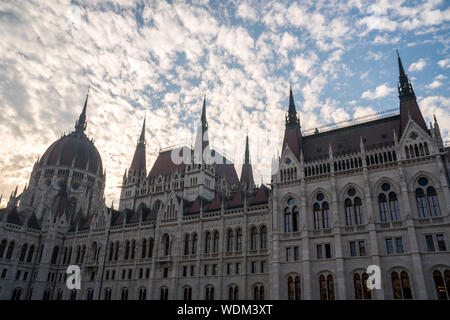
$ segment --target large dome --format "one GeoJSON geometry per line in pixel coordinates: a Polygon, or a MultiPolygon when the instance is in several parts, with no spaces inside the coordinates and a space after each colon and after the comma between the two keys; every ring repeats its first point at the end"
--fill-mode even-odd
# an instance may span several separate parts
{"type": "Polygon", "coordinates": [[[83,132],[75,131],[70,134],[62,137],[52,144],[45,152],[40,161],[40,166],[62,166],[73,167],[82,170],[86,170],[93,174],[97,173],[102,174],[103,170],[101,157],[97,149],[94,145],[83,132]]]}
{"type": "Polygon", "coordinates": [[[74,131],[68,135],[63,136],[48,148],[40,160],[40,166],[58,166],[71,167],[82,170],[86,170],[91,173],[100,175],[103,173],[102,162],[100,155],[97,149],[84,133],[86,126],[86,110],[89,93],[88,93],[84,106],[79,118],[75,125],[75,131],[74,131]]]}

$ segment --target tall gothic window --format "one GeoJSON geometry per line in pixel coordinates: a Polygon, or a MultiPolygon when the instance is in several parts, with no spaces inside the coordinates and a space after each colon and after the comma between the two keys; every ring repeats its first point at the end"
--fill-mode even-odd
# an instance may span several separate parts
{"type": "Polygon", "coordinates": [[[183,291],[183,300],[192,300],[192,287],[188,286],[186,286],[183,291]]]}
{"type": "Polygon", "coordinates": [[[153,255],[154,243],[154,239],[152,238],[150,238],[149,243],[148,253],[148,257],[151,258],[153,255]]]}
{"type": "Polygon", "coordinates": [[[238,228],[236,232],[236,251],[238,251],[238,252],[242,250],[242,232],[241,228],[238,228]]]}
{"type": "Polygon", "coordinates": [[[434,187],[429,185],[428,179],[424,177],[420,177],[418,180],[419,187],[417,188],[415,193],[416,195],[416,200],[419,213],[419,217],[436,217],[441,215],[437,193],[434,187]]]}
{"type": "Polygon", "coordinates": [[[192,248],[191,252],[193,255],[196,254],[197,250],[197,235],[195,232],[193,235],[192,244],[192,248]]]}
{"type": "Polygon", "coordinates": [[[362,202],[360,197],[356,196],[356,191],[354,188],[350,188],[347,193],[348,198],[345,199],[346,224],[347,226],[360,225],[364,223],[364,220],[362,206],[362,202]]]}
{"type": "Polygon", "coordinates": [[[450,270],[445,270],[444,274],[445,280],[443,279],[441,271],[437,270],[433,271],[433,278],[437,295],[438,300],[445,300],[450,299],[450,270]]]}
{"type": "Polygon", "coordinates": [[[219,232],[217,231],[214,232],[213,241],[213,252],[216,253],[218,252],[219,240],[219,232]]]}
{"type": "Polygon", "coordinates": [[[233,251],[234,235],[233,231],[234,230],[230,229],[227,234],[227,252],[229,252],[233,251]]]}
{"type": "Polygon", "coordinates": [[[256,227],[252,227],[251,232],[251,250],[256,250],[258,247],[258,232],[256,227]]]}
{"type": "Polygon", "coordinates": [[[355,299],[372,299],[371,292],[367,285],[368,274],[363,272],[362,277],[359,273],[355,273],[353,278],[354,282],[355,299]]]}
{"type": "Polygon", "coordinates": [[[184,255],[188,255],[189,254],[189,250],[190,238],[189,234],[187,234],[185,235],[184,244],[184,255]]]}
{"type": "Polygon", "coordinates": [[[141,257],[142,259],[146,258],[147,252],[147,239],[144,238],[142,241],[142,248],[141,257]]]}
{"type": "Polygon", "coordinates": [[[288,299],[291,300],[301,300],[301,284],[300,277],[298,276],[292,277],[294,276],[289,276],[288,279],[288,299]]]}
{"type": "Polygon", "coordinates": [[[407,273],[408,272],[403,271],[399,274],[395,271],[391,273],[391,277],[392,285],[393,289],[394,299],[412,299],[411,286],[410,288],[409,277],[407,273]]]}
{"type": "Polygon", "coordinates": [[[285,208],[284,212],[285,228],[285,232],[295,232],[299,231],[299,211],[298,206],[296,206],[293,198],[289,198],[287,202],[287,206],[285,208]]]}
{"type": "Polygon", "coordinates": [[[378,199],[380,215],[380,220],[383,222],[392,221],[396,221],[400,220],[400,211],[397,196],[395,192],[391,191],[391,187],[389,183],[383,183],[381,187],[382,192],[379,194],[378,199]]]}
{"type": "Polygon", "coordinates": [[[316,197],[317,202],[313,205],[314,227],[316,229],[325,229],[330,228],[330,219],[329,206],[328,202],[324,201],[325,196],[321,193],[319,193],[316,197]]]}
{"type": "Polygon", "coordinates": [[[166,257],[167,256],[170,254],[170,238],[168,234],[164,234],[163,237],[163,242],[162,240],[163,248],[163,253],[166,257]]]}
{"type": "Polygon", "coordinates": [[[162,287],[160,290],[160,300],[168,300],[168,288],[166,287],[162,287]]]}
{"type": "Polygon", "coordinates": [[[237,300],[239,299],[238,290],[238,286],[236,285],[230,285],[228,291],[228,296],[229,300],[237,300]]]}
{"type": "Polygon", "coordinates": [[[210,252],[211,244],[211,233],[208,231],[207,231],[205,236],[205,240],[204,253],[208,253],[210,252]]]}
{"type": "Polygon", "coordinates": [[[254,286],[254,300],[264,300],[264,286],[260,284],[258,284],[254,286]]]}
{"type": "Polygon", "coordinates": [[[267,249],[267,227],[264,225],[263,225],[260,230],[260,248],[263,249],[267,249]]]}
{"type": "Polygon", "coordinates": [[[214,300],[214,287],[210,285],[209,285],[205,287],[205,300],[214,300]]]}
{"type": "Polygon", "coordinates": [[[320,298],[320,300],[333,300],[335,299],[334,288],[334,284],[333,277],[330,273],[326,278],[322,273],[319,278],[320,298]]]}

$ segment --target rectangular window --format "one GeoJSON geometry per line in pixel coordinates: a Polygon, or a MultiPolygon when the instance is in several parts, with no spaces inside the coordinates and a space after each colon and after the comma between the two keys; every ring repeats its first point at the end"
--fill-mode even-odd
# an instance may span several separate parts
{"type": "Polygon", "coordinates": [[[187,266],[183,266],[183,277],[186,277],[187,275],[187,266]]]}
{"type": "Polygon", "coordinates": [[[437,243],[438,245],[439,251],[447,251],[444,236],[443,234],[436,234],[437,243]]]}
{"type": "Polygon", "coordinates": [[[190,271],[190,275],[193,276],[194,276],[194,266],[191,266],[190,271]]]}
{"type": "Polygon", "coordinates": [[[24,272],[23,280],[26,281],[28,276],[28,272],[24,272]]]}
{"type": "Polygon", "coordinates": [[[208,274],[208,265],[204,265],[204,276],[207,276],[208,274]]]}
{"type": "MultiPolygon", "coordinates": [[[[112,278],[111,276],[112,280],[115,280],[115,270],[113,270],[112,273],[112,278]]],[[[66,275],[67,275],[67,274],[66,273],[66,275]]]]}
{"type": "Polygon", "coordinates": [[[107,270],[105,276],[105,280],[108,280],[109,278],[109,270],[107,270]]]}
{"type": "Polygon", "coordinates": [[[430,252],[434,252],[435,250],[434,242],[433,239],[432,235],[425,235],[426,242],[427,246],[427,251],[430,252]]]}
{"type": "Polygon", "coordinates": [[[317,259],[322,259],[322,245],[317,245],[316,247],[317,255],[317,259]]]}
{"type": "Polygon", "coordinates": [[[331,245],[329,244],[325,244],[325,257],[327,258],[331,258],[331,245]]]}
{"type": "Polygon", "coordinates": [[[353,240],[351,243],[350,241],[350,253],[352,257],[356,256],[357,255],[356,250],[356,244],[353,240]]]}
{"type": "Polygon", "coordinates": [[[21,271],[19,269],[16,273],[16,280],[20,280],[19,279],[21,275],[21,271]]]}
{"type": "Polygon", "coordinates": [[[164,272],[163,277],[166,278],[168,277],[168,268],[164,268],[164,272]]]}
{"type": "Polygon", "coordinates": [[[217,275],[218,271],[218,267],[217,264],[213,264],[212,267],[212,275],[217,275]]]}
{"type": "Polygon", "coordinates": [[[94,281],[95,276],[95,272],[91,272],[91,281],[94,281]]]}
{"type": "Polygon", "coordinates": [[[266,261],[261,261],[261,271],[262,273],[266,273],[267,271],[267,265],[266,261]]]}
{"type": "Polygon", "coordinates": [[[126,275],[126,271],[124,268],[122,271],[122,280],[124,280],[126,275]]]}
{"type": "Polygon", "coordinates": [[[297,261],[299,260],[299,247],[294,247],[294,260],[297,261]]]}
{"type": "Polygon", "coordinates": [[[235,269],[236,274],[240,274],[240,263],[236,263],[236,269],[235,267],[236,271],[235,269]]]}
{"type": "Polygon", "coordinates": [[[396,245],[397,253],[401,254],[404,253],[404,249],[403,245],[402,238],[396,238],[395,241],[396,241],[396,245]]]}
{"type": "Polygon", "coordinates": [[[359,241],[359,246],[360,256],[366,256],[366,252],[365,241],[359,241]]]}
{"type": "Polygon", "coordinates": [[[388,238],[384,241],[386,241],[386,250],[387,254],[392,254],[394,253],[393,246],[392,238],[388,238]]]}
{"type": "Polygon", "coordinates": [[[251,273],[255,273],[257,272],[256,268],[257,270],[256,262],[253,261],[251,264],[251,273]]]}
{"type": "Polygon", "coordinates": [[[8,269],[4,269],[2,270],[1,279],[5,279],[6,278],[7,270],[8,269]]]}
{"type": "Polygon", "coordinates": [[[287,262],[291,261],[291,249],[292,248],[288,247],[286,249],[286,260],[287,262]]]}
{"type": "Polygon", "coordinates": [[[227,265],[227,275],[230,275],[232,271],[232,265],[233,264],[229,263],[227,265]]]}
{"type": "Polygon", "coordinates": [[[142,279],[143,275],[143,270],[141,267],[139,270],[139,279],[142,279]]]}
{"type": "Polygon", "coordinates": [[[131,279],[132,277],[132,269],[129,269],[128,274],[128,279],[131,279]]]}

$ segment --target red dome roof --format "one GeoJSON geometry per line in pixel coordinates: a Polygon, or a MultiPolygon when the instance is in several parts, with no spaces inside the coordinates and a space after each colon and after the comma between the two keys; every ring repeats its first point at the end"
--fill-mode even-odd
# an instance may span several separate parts
{"type": "Polygon", "coordinates": [[[57,166],[55,165],[71,167],[74,162],[74,168],[82,170],[87,170],[91,173],[96,174],[98,171],[101,175],[103,171],[101,157],[97,149],[94,145],[83,132],[74,131],[70,134],[62,137],[51,145],[45,152],[40,161],[40,166],[57,166]]]}

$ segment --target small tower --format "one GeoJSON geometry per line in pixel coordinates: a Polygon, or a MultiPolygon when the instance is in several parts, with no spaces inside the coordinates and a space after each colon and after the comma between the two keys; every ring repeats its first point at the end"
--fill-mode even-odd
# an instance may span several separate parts
{"type": "Polygon", "coordinates": [[[240,179],[241,189],[247,191],[252,191],[255,187],[254,179],[252,170],[252,166],[250,162],[249,147],[249,139],[247,134],[246,140],[246,144],[244,160],[241,171],[241,175],[240,179]]]}
{"type": "Polygon", "coordinates": [[[300,122],[296,109],[292,92],[292,88],[290,86],[289,91],[289,103],[288,112],[285,119],[286,120],[285,125],[285,131],[282,148],[282,153],[287,145],[289,148],[294,154],[298,158],[296,159],[300,159],[300,154],[302,151],[302,138],[300,122]]]}

